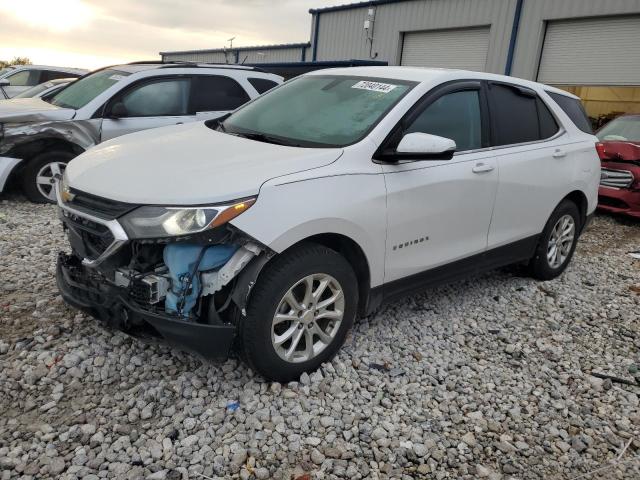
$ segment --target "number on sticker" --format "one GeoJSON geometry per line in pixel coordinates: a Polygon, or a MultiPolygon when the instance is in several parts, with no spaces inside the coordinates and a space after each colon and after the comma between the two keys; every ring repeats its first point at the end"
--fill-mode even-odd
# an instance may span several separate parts
{"type": "Polygon", "coordinates": [[[354,84],[351,88],[387,93],[391,91],[397,87],[397,85],[388,84],[384,83],[368,81],[359,81],[358,83],[354,84]]]}

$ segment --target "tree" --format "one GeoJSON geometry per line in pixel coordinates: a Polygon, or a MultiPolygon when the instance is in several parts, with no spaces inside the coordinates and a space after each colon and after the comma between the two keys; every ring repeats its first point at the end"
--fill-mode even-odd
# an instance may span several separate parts
{"type": "Polygon", "coordinates": [[[32,63],[29,58],[25,57],[14,57],[11,61],[6,61],[0,60],[0,68],[4,68],[8,66],[15,65],[29,65],[32,63]]]}

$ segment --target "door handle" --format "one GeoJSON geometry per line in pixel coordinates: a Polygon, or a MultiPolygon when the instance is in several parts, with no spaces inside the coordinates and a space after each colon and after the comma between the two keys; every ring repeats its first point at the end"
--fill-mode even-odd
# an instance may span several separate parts
{"type": "Polygon", "coordinates": [[[563,150],[558,148],[557,150],[556,148],[552,155],[554,159],[555,158],[563,158],[566,156],[566,152],[563,150]]]}
{"type": "Polygon", "coordinates": [[[179,122],[177,122],[176,125],[181,125],[185,123],[181,121],[179,122]]]}
{"type": "Polygon", "coordinates": [[[494,170],[494,166],[480,162],[475,165],[472,169],[473,173],[483,173],[490,172],[494,170]]]}

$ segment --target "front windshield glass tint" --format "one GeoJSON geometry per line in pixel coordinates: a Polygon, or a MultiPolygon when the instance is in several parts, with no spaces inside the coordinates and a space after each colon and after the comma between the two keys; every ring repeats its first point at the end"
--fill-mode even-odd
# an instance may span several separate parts
{"type": "Polygon", "coordinates": [[[620,117],[611,121],[600,130],[597,135],[600,140],[605,141],[640,141],[640,116],[633,116],[631,117],[620,117]]]}
{"type": "Polygon", "coordinates": [[[0,77],[1,77],[12,70],[14,69],[10,68],[2,68],[4,69],[0,69],[0,77]]]}
{"type": "Polygon", "coordinates": [[[293,80],[275,89],[242,108],[228,118],[223,124],[223,128],[230,133],[253,135],[257,134],[274,138],[285,144],[305,146],[345,146],[361,140],[396,103],[413,87],[414,83],[396,80],[341,76],[317,76],[313,75],[293,80]]]}
{"type": "Polygon", "coordinates": [[[50,99],[51,104],[65,108],[80,109],[116,83],[131,74],[120,71],[113,69],[105,69],[94,73],[80,79],[71,84],[50,99]]]}

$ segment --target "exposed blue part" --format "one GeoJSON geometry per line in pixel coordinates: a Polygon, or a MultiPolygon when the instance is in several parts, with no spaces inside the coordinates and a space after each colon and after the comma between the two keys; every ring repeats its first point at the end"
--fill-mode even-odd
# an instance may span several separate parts
{"type": "Polygon", "coordinates": [[[314,22],[314,35],[312,51],[312,60],[314,63],[317,59],[317,51],[319,36],[319,35],[320,14],[316,13],[315,15],[314,22]]]}
{"type": "Polygon", "coordinates": [[[226,245],[204,246],[192,244],[175,243],[165,246],[163,253],[164,264],[168,267],[171,280],[171,288],[165,299],[165,309],[167,313],[176,313],[184,317],[188,317],[196,302],[201,290],[200,280],[198,272],[216,270],[225,264],[233,255],[238,248],[236,245],[226,245]]]}
{"type": "Polygon", "coordinates": [[[512,28],[508,50],[507,58],[505,68],[505,75],[511,75],[516,44],[522,11],[524,0],[517,0],[512,28]]]}

